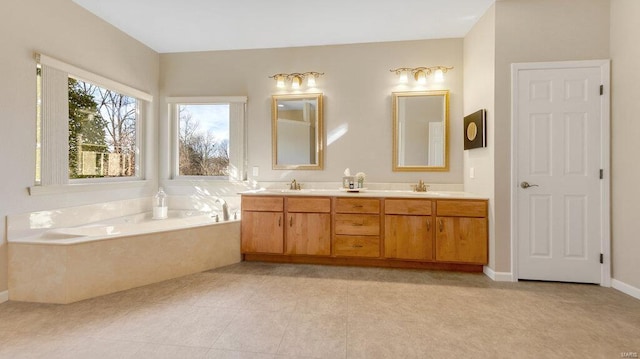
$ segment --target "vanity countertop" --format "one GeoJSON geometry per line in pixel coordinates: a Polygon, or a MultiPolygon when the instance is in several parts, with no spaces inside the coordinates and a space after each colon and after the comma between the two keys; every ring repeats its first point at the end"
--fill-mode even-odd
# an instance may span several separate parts
{"type": "Polygon", "coordinates": [[[369,190],[365,189],[357,190],[335,189],[302,189],[298,190],[280,189],[263,189],[249,190],[238,193],[244,195],[269,196],[313,196],[336,197],[367,197],[390,198],[414,198],[437,199],[469,199],[488,200],[487,196],[480,195],[466,192],[450,191],[437,191],[417,192],[405,190],[369,190]]]}

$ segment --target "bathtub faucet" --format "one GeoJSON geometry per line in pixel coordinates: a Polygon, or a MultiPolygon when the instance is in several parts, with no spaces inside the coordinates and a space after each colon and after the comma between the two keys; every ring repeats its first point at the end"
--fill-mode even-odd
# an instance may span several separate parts
{"type": "Polygon", "coordinates": [[[221,204],[223,217],[223,221],[229,221],[230,219],[230,214],[228,205],[225,200],[221,198],[217,198],[215,201],[215,203],[221,204]]]}

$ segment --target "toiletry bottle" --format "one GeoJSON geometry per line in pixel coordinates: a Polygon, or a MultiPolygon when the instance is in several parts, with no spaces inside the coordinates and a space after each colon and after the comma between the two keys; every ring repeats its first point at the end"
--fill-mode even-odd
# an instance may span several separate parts
{"type": "Polygon", "coordinates": [[[160,187],[153,200],[153,219],[163,219],[167,218],[168,210],[167,196],[162,187],[160,187]]]}

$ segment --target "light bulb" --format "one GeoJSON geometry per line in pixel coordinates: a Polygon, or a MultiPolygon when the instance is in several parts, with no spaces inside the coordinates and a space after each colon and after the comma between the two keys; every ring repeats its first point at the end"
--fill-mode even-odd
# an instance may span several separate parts
{"type": "Polygon", "coordinates": [[[434,74],[434,80],[437,82],[443,82],[444,80],[444,71],[441,69],[437,69],[434,74]]]}
{"type": "Polygon", "coordinates": [[[401,71],[400,74],[399,81],[401,84],[405,84],[408,83],[408,76],[407,71],[401,71]]]}
{"type": "Polygon", "coordinates": [[[309,75],[307,78],[307,86],[311,88],[315,87],[316,85],[315,76],[313,75],[309,75]]]}
{"type": "Polygon", "coordinates": [[[285,87],[284,78],[283,76],[278,76],[276,77],[277,85],[276,83],[277,88],[283,88],[285,87]]]}
{"type": "Polygon", "coordinates": [[[418,70],[415,74],[414,76],[417,82],[422,85],[425,84],[426,84],[426,74],[424,71],[420,70],[418,70]]]}
{"type": "Polygon", "coordinates": [[[299,89],[301,84],[301,78],[299,76],[295,76],[292,78],[292,82],[291,85],[293,89],[299,89]]]}

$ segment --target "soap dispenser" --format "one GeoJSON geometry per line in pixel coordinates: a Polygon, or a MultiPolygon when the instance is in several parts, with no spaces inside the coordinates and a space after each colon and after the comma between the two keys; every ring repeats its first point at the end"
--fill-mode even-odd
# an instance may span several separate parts
{"type": "Polygon", "coordinates": [[[168,205],[167,196],[162,187],[161,186],[153,199],[153,219],[163,219],[167,218],[168,212],[168,205]]]}

